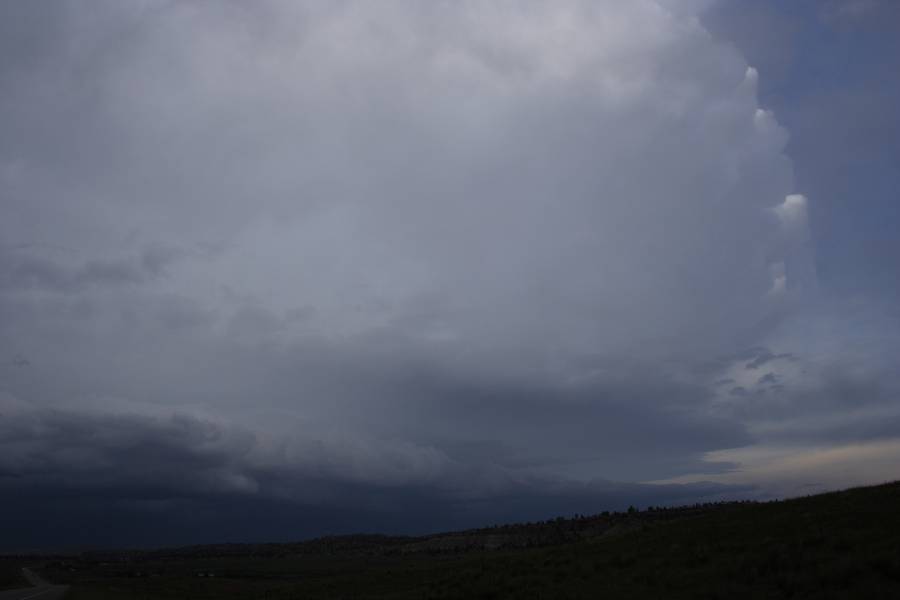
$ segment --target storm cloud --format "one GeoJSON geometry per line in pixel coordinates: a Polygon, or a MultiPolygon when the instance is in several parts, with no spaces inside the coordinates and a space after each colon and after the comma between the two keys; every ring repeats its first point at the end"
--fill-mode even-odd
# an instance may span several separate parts
{"type": "Polygon", "coordinates": [[[200,527],[186,538],[134,534],[143,543],[207,540],[214,530],[231,539],[261,538],[292,522],[287,537],[359,530],[417,531],[626,505],[776,493],[757,477],[742,481],[740,459],[717,457],[743,448],[885,440],[897,436],[896,371],[876,356],[897,347],[896,319],[865,300],[859,327],[845,327],[848,305],[825,298],[818,284],[811,216],[816,202],[796,189],[786,130],[759,100],[759,73],[734,46],[706,30],[707,3],[635,2],[270,2],[8,4],[2,10],[0,80],[0,355],[7,355],[0,382],[0,494],[80,497],[86,523],[100,505],[181,517],[186,504],[206,506],[213,515],[244,511],[266,526],[200,527]],[[857,425],[836,427],[851,412],[857,425]]]}

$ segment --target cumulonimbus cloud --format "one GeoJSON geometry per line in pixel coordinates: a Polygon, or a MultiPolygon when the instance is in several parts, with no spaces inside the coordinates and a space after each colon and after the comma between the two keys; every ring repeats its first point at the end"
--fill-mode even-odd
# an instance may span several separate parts
{"type": "MultiPolygon", "coordinates": [[[[68,5],[48,17],[57,36],[36,35],[18,50],[27,69],[3,69],[2,115],[12,134],[0,140],[0,187],[4,209],[0,263],[0,351],[29,356],[29,369],[8,370],[4,385],[14,396],[64,413],[35,415],[74,434],[81,456],[109,457],[102,438],[83,434],[95,428],[138,431],[151,455],[176,438],[177,456],[197,459],[203,490],[252,491],[317,477],[364,486],[409,485],[459,495],[482,464],[498,479],[583,482],[608,477],[644,479],[684,473],[706,453],[753,442],[745,417],[711,382],[728,380],[746,395],[791,384],[786,373],[766,370],[787,354],[781,345],[759,350],[786,317],[803,312],[816,287],[804,196],[794,190],[785,132],[757,98],[758,73],[730,46],[716,41],[696,18],[704,2],[611,1],[511,2],[270,2],[255,3],[172,3],[68,5]],[[196,454],[203,424],[109,417],[133,403],[213,413],[240,425],[228,444],[263,431],[282,442],[196,454]],[[77,258],[34,250],[49,243],[77,250],[77,258]],[[144,248],[179,248],[177,255],[145,253],[144,248]]],[[[38,435],[44,458],[71,437],[38,435]]],[[[43,23],[33,9],[18,7],[20,24],[43,23]]],[[[182,475],[158,470],[167,487],[182,475]]],[[[23,453],[20,468],[39,470],[23,453]]]]}

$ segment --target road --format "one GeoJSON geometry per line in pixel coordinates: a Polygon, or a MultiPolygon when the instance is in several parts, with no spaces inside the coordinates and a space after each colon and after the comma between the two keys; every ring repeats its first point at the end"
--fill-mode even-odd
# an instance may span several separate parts
{"type": "Polygon", "coordinates": [[[60,600],[64,597],[69,586],[53,585],[45,581],[29,569],[23,567],[22,572],[24,577],[31,583],[33,587],[10,590],[0,591],[0,600],[60,600]]]}

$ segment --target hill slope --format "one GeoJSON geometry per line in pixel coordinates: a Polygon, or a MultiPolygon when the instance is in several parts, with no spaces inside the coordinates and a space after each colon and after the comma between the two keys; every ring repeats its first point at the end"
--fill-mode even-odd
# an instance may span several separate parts
{"type": "Polygon", "coordinates": [[[46,565],[45,574],[58,582],[75,584],[69,598],[270,598],[626,598],[900,598],[900,484],[894,483],[791,500],[759,504],[731,504],[591,517],[416,538],[384,538],[377,536],[353,536],[296,544],[208,546],[181,550],[85,557],[46,565]]]}

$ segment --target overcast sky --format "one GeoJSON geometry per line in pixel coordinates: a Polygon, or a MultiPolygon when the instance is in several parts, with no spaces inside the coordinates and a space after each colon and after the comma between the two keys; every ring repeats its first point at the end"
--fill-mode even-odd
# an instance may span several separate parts
{"type": "Polygon", "coordinates": [[[361,2],[107,0],[31,2],[0,3],[0,449],[1,549],[288,539],[354,531],[422,532],[639,505],[793,495],[900,478],[900,79],[900,5],[890,0],[724,0],[361,2]]]}

